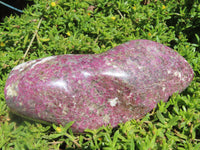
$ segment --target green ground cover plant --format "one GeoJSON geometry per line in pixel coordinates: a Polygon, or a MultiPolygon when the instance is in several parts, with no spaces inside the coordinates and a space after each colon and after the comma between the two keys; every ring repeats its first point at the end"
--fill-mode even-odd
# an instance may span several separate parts
{"type": "Polygon", "coordinates": [[[12,15],[4,19],[4,22],[0,24],[0,129],[0,148],[3,150],[12,149],[19,150],[34,149],[47,150],[59,149],[63,150],[78,149],[93,149],[114,150],[118,149],[131,150],[151,150],[155,149],[172,150],[176,149],[181,150],[200,150],[200,24],[200,5],[199,0],[178,0],[162,1],[158,0],[146,2],[139,0],[121,0],[117,1],[113,0],[58,0],[54,1],[42,0],[34,0],[34,5],[27,7],[21,16],[12,15]],[[76,134],[71,131],[70,127],[74,122],[70,122],[66,126],[46,125],[24,119],[10,113],[5,101],[4,94],[4,86],[9,73],[13,67],[25,61],[41,58],[48,56],[64,54],[78,54],[101,53],[124,42],[135,39],[147,39],[159,42],[172,48],[179,52],[191,65],[194,71],[195,76],[191,84],[185,91],[180,94],[176,93],[171,97],[167,103],[160,102],[157,107],[140,120],[132,120],[113,128],[110,126],[100,128],[96,130],[90,130],[88,128],[84,134],[76,134]]]}

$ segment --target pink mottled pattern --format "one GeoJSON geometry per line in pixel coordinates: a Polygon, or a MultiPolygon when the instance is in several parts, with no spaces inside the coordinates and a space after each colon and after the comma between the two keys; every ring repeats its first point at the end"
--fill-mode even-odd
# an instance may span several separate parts
{"type": "Polygon", "coordinates": [[[27,62],[17,66],[12,70],[7,80],[5,88],[5,97],[8,105],[13,112],[34,119],[64,125],[71,121],[75,121],[71,128],[75,132],[82,132],[87,128],[92,129],[96,129],[104,125],[110,124],[114,127],[121,123],[129,120],[143,117],[146,113],[150,111],[162,100],[166,102],[173,93],[178,91],[181,92],[189,85],[193,78],[193,71],[191,67],[183,57],[170,48],[161,44],[147,40],[133,40],[118,46],[102,54],[74,55],[64,55],[54,56],[27,62]]]}

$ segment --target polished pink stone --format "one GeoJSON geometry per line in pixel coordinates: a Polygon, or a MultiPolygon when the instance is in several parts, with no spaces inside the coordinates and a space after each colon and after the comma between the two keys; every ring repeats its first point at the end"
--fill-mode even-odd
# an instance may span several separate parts
{"type": "Polygon", "coordinates": [[[75,55],[61,55],[44,58],[27,62],[16,66],[11,72],[7,80],[5,88],[5,96],[7,104],[13,112],[29,118],[64,125],[71,121],[76,121],[72,126],[72,130],[76,132],[82,132],[87,128],[92,129],[96,129],[102,126],[110,124],[114,127],[121,123],[125,122],[129,120],[143,117],[146,113],[150,111],[162,100],[166,102],[173,93],[178,91],[181,92],[189,85],[193,78],[193,71],[191,67],[185,59],[175,51],[168,47],[152,41],[146,40],[134,40],[123,44],[101,54],[75,55]]]}

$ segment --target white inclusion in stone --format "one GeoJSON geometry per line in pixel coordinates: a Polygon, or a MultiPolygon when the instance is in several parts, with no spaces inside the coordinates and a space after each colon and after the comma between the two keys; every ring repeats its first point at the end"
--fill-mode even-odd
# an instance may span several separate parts
{"type": "Polygon", "coordinates": [[[119,68],[115,65],[113,65],[113,68],[119,68]]]}
{"type": "Polygon", "coordinates": [[[105,114],[104,118],[103,116],[103,120],[105,123],[109,123],[110,122],[110,118],[109,115],[105,114]]]}
{"type": "Polygon", "coordinates": [[[12,70],[17,70],[21,71],[25,68],[26,68],[36,62],[36,60],[32,60],[32,61],[25,62],[14,67],[12,70]]]}
{"type": "Polygon", "coordinates": [[[19,105],[22,106],[22,102],[19,102],[19,105]]]}
{"type": "Polygon", "coordinates": [[[143,69],[143,66],[138,66],[139,71],[140,70],[143,69]]]}
{"type": "Polygon", "coordinates": [[[167,70],[167,73],[170,74],[171,72],[171,70],[167,70]]]}
{"type": "Polygon", "coordinates": [[[90,73],[86,71],[82,71],[82,75],[83,73],[84,77],[88,77],[92,75],[90,73]]]}
{"type": "Polygon", "coordinates": [[[115,77],[127,77],[128,76],[127,73],[126,73],[122,71],[121,72],[119,71],[108,71],[104,72],[101,74],[115,77]]]}
{"type": "Polygon", "coordinates": [[[62,106],[63,109],[62,112],[63,115],[67,115],[68,113],[68,108],[66,106],[62,106]]]}
{"type": "Polygon", "coordinates": [[[36,65],[44,63],[47,61],[54,59],[56,56],[49,56],[51,57],[47,57],[42,59],[36,63],[31,66],[31,69],[33,69],[36,65]]]}
{"type": "Polygon", "coordinates": [[[60,109],[62,106],[62,104],[60,102],[59,105],[60,109]]]}
{"type": "Polygon", "coordinates": [[[81,80],[78,80],[78,84],[81,84],[82,83],[81,80]]]}
{"type": "Polygon", "coordinates": [[[164,92],[166,88],[167,87],[162,87],[162,91],[164,92]]]}
{"type": "Polygon", "coordinates": [[[112,107],[116,106],[118,102],[118,97],[116,97],[112,99],[108,99],[108,101],[112,107]]]}
{"type": "Polygon", "coordinates": [[[185,78],[181,78],[182,81],[185,81],[185,78]]]}
{"type": "Polygon", "coordinates": [[[12,97],[18,96],[17,90],[18,86],[18,82],[16,82],[12,84],[7,86],[6,88],[7,92],[7,96],[12,97]]]}
{"type": "Polygon", "coordinates": [[[108,60],[107,58],[105,61],[106,65],[111,66],[113,64],[111,62],[113,61],[112,57],[111,59],[108,60]]]}
{"type": "Polygon", "coordinates": [[[58,80],[56,81],[52,81],[50,84],[50,86],[54,86],[60,88],[65,89],[65,91],[68,91],[67,83],[63,80],[58,80]]]}
{"type": "Polygon", "coordinates": [[[177,71],[175,71],[174,74],[174,76],[178,76],[176,77],[181,78],[181,73],[177,71]]]}
{"type": "Polygon", "coordinates": [[[129,93],[129,96],[128,94],[127,98],[131,98],[133,94],[134,93],[129,93]]]}

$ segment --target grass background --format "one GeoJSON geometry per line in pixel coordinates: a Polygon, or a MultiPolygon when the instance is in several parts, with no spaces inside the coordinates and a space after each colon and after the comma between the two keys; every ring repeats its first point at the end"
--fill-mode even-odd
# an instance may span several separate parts
{"type": "Polygon", "coordinates": [[[0,147],[2,150],[13,149],[17,150],[36,149],[46,150],[57,149],[96,149],[111,150],[122,149],[126,150],[135,149],[149,150],[154,149],[172,150],[176,149],[181,150],[200,150],[200,144],[200,51],[200,5],[199,0],[174,0],[166,1],[121,0],[117,1],[113,0],[59,0],[55,1],[41,0],[34,0],[34,5],[26,8],[21,16],[16,16],[12,15],[4,19],[4,22],[0,24],[0,129],[0,147]],[[36,59],[53,55],[66,54],[78,54],[101,53],[124,42],[135,39],[147,39],[159,42],[168,46],[179,52],[190,64],[194,71],[195,77],[191,84],[185,91],[180,94],[175,93],[166,104],[161,102],[153,111],[149,113],[141,120],[132,120],[118,126],[117,128],[106,127],[102,127],[96,130],[89,130],[84,134],[73,134],[70,128],[72,121],[64,127],[53,125],[45,125],[24,119],[9,113],[9,109],[6,105],[4,95],[4,86],[9,73],[13,67],[25,61],[36,59]],[[35,39],[32,40],[35,35],[35,39]]]}

